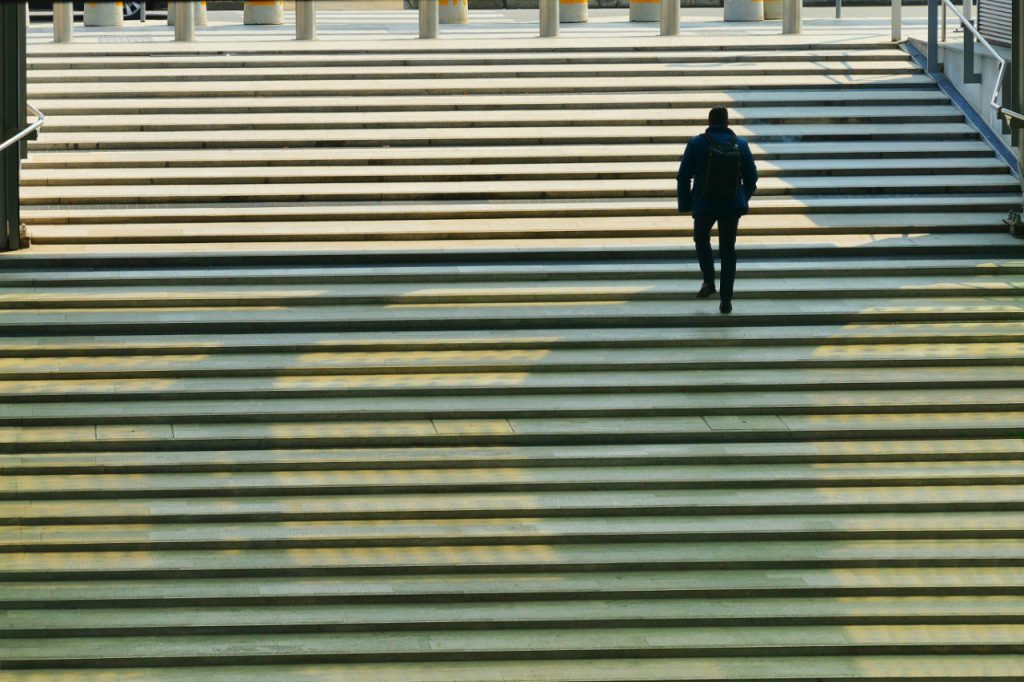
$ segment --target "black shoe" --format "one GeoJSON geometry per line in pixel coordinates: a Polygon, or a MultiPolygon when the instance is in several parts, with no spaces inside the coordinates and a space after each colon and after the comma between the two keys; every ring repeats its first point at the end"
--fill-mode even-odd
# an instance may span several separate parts
{"type": "Polygon", "coordinates": [[[697,299],[705,299],[710,297],[710,295],[716,293],[716,290],[714,284],[705,282],[702,285],[697,295],[697,299]]]}
{"type": "Polygon", "coordinates": [[[732,309],[731,302],[727,301],[722,301],[720,304],[720,312],[724,314],[731,313],[732,309]]]}

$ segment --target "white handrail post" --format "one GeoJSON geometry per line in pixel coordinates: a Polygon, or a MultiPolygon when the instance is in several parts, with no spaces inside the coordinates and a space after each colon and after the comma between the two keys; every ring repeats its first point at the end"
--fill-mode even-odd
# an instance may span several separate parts
{"type": "Polygon", "coordinates": [[[784,0],[783,25],[783,34],[800,34],[802,31],[802,0],[784,0]]]}
{"type": "Polygon", "coordinates": [[[299,0],[296,4],[296,40],[316,40],[316,4],[315,0],[299,0]]]}
{"type": "Polygon", "coordinates": [[[73,6],[71,1],[58,1],[53,3],[53,23],[54,41],[58,43],[68,43],[73,41],[73,6]]]}
{"type": "Polygon", "coordinates": [[[424,39],[432,39],[438,37],[439,27],[439,13],[438,0],[419,0],[419,38],[424,39]]]}
{"type": "Polygon", "coordinates": [[[539,37],[555,37],[559,35],[560,13],[560,5],[559,0],[540,0],[539,7],[539,37]]]}
{"type": "Polygon", "coordinates": [[[660,14],[661,36],[673,36],[679,34],[680,12],[680,0],[661,0],[660,14]]]}

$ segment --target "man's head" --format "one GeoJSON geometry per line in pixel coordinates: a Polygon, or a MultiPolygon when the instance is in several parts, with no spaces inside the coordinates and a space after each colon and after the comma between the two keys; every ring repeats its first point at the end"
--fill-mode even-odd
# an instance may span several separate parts
{"type": "Polygon", "coordinates": [[[729,122],[728,110],[724,107],[715,107],[710,110],[708,118],[709,125],[714,126],[718,125],[727,126],[729,122]]]}

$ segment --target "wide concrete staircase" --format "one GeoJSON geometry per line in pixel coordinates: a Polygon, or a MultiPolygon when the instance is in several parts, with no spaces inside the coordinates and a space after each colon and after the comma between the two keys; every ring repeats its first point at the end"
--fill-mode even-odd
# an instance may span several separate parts
{"type": "Polygon", "coordinates": [[[34,248],[0,258],[0,678],[15,680],[169,680],[550,681],[1024,679],[1024,249],[999,224],[1019,198],[1017,181],[925,75],[898,50],[883,44],[710,49],[684,46],[528,47],[260,46],[152,56],[154,45],[36,49],[29,94],[49,120],[26,165],[24,197],[34,248]],[[674,214],[674,174],[683,143],[717,103],[729,103],[763,170],[762,189],[742,227],[740,280],[732,316],[692,296],[700,282],[691,254],[689,219],[674,214]]]}

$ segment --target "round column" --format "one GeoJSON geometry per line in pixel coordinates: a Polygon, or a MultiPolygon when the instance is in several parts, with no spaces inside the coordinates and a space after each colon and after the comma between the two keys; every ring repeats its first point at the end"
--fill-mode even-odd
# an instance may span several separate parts
{"type": "Polygon", "coordinates": [[[245,0],[244,7],[243,23],[246,25],[279,25],[284,23],[284,9],[283,0],[245,0]]]}
{"type": "Polygon", "coordinates": [[[175,40],[189,42],[195,39],[196,12],[193,3],[189,1],[180,1],[175,3],[175,40]]]}
{"type": "Polygon", "coordinates": [[[424,39],[433,39],[438,37],[439,30],[438,7],[438,0],[419,0],[418,5],[419,31],[419,38],[424,39]]]}
{"type": "Polygon", "coordinates": [[[629,5],[629,20],[632,22],[660,22],[660,0],[630,0],[629,5]]]}
{"type": "Polygon", "coordinates": [[[109,27],[116,27],[123,26],[124,22],[123,11],[123,2],[119,1],[115,2],[86,2],[84,6],[84,26],[109,27]]]}
{"type": "Polygon", "coordinates": [[[559,18],[561,23],[586,23],[588,20],[588,0],[559,0],[559,18]]]}
{"type": "Polygon", "coordinates": [[[468,0],[438,0],[439,8],[439,22],[442,24],[463,24],[468,23],[469,19],[468,14],[468,0]]]}
{"type": "Polygon", "coordinates": [[[755,22],[764,20],[764,9],[762,0],[724,0],[724,20],[728,22],[755,22]]]}
{"type": "Polygon", "coordinates": [[[764,20],[781,20],[783,16],[783,0],[764,0],[763,4],[764,20]]]}
{"type": "MultiPolygon", "coordinates": [[[[191,2],[188,4],[194,4],[194,24],[197,26],[204,26],[208,25],[207,5],[207,0],[201,0],[198,2],[191,2]]],[[[174,7],[180,2],[189,2],[189,0],[177,0],[168,2],[167,11],[167,25],[174,26],[176,22],[175,17],[176,12],[174,7]]]]}
{"type": "Polygon", "coordinates": [[[315,0],[308,0],[304,2],[302,1],[296,3],[296,40],[315,40],[316,36],[316,4],[315,0]]]}
{"type": "Polygon", "coordinates": [[[539,37],[556,37],[559,32],[559,7],[558,0],[540,0],[539,5],[539,37]]]}
{"type": "Polygon", "coordinates": [[[73,39],[73,6],[71,1],[59,1],[53,3],[53,21],[54,41],[58,43],[70,43],[73,39]]]}

